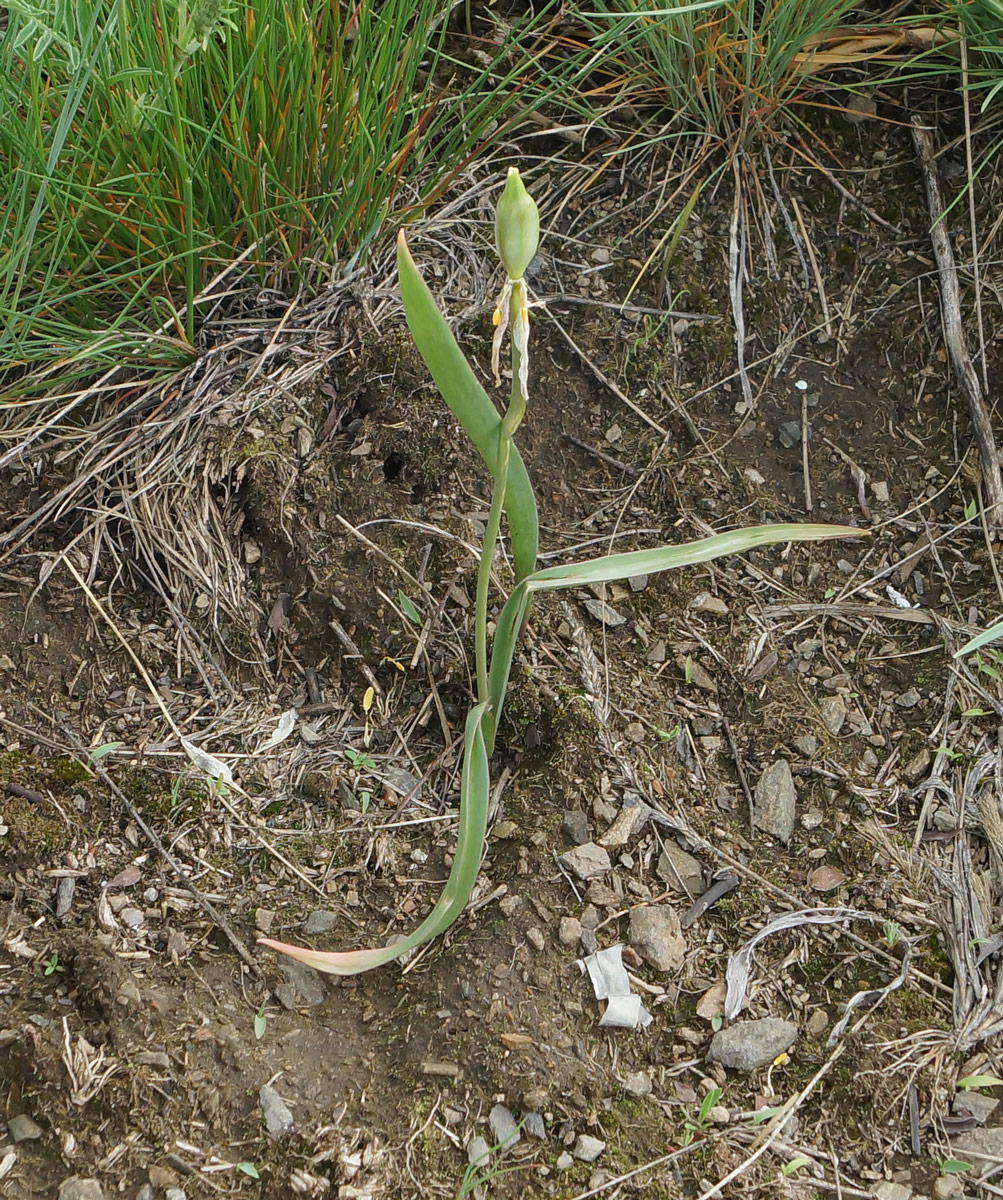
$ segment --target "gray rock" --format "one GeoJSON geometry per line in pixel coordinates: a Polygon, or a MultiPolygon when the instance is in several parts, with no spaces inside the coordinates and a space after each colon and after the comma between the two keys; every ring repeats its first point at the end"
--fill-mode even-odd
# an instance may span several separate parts
{"type": "Polygon", "coordinates": [[[529,1112],[524,1115],[523,1128],[528,1137],[538,1140],[546,1140],[546,1127],[542,1114],[535,1112],[529,1112]]]}
{"type": "Polygon", "coordinates": [[[535,926],[526,930],[526,939],[537,952],[542,952],[546,944],[544,933],[540,928],[535,926]]]}
{"type": "Polygon", "coordinates": [[[167,1189],[165,1195],[165,1200],[187,1200],[186,1193],[182,1189],[173,1187],[167,1189]]]}
{"type": "Polygon", "coordinates": [[[329,932],[339,922],[339,915],[333,912],[324,910],[315,910],[309,914],[303,923],[302,928],[305,935],[315,935],[329,932]]]}
{"type": "Polygon", "coordinates": [[[647,587],[650,577],[646,574],[627,576],[628,584],[632,591],[638,592],[643,590],[647,587]]]}
{"type": "Polygon", "coordinates": [[[902,769],[902,775],[909,784],[914,785],[920,781],[927,773],[932,763],[932,756],[929,748],[923,747],[913,755],[902,769]]]}
{"type": "Polygon", "coordinates": [[[797,1036],[797,1026],[791,1022],[777,1018],[763,1018],[757,1020],[741,1021],[717,1032],[712,1039],[707,1057],[708,1062],[716,1062],[726,1067],[746,1071],[751,1071],[770,1063],[781,1053],[790,1048],[797,1036]]]}
{"type": "Polygon", "coordinates": [[[147,1182],[142,1185],[137,1193],[136,1200],[155,1200],[155,1190],[151,1184],[147,1182]]]}
{"type": "Polygon", "coordinates": [[[478,1165],[486,1163],[490,1156],[490,1148],[486,1140],[480,1136],[475,1136],[467,1143],[466,1152],[469,1163],[478,1165]]]}
{"type": "Polygon", "coordinates": [[[652,966],[661,971],[678,970],[682,965],[686,949],[678,916],[673,908],[667,905],[634,908],[631,912],[628,939],[633,949],[652,966]]]}
{"type": "Polygon", "coordinates": [[[625,1077],[622,1083],[624,1090],[629,1096],[639,1099],[648,1096],[652,1091],[652,1079],[645,1071],[637,1071],[625,1077]]]}
{"type": "Polygon", "coordinates": [[[913,1190],[911,1186],[891,1181],[881,1181],[874,1186],[873,1190],[876,1200],[910,1200],[913,1194],[913,1190]]]}
{"type": "Polygon", "coordinates": [[[58,882],[56,896],[56,919],[61,919],[67,916],[72,906],[76,881],[71,877],[64,877],[58,882]]]}
{"type": "Polygon", "coordinates": [[[595,620],[611,628],[617,627],[626,623],[627,618],[619,613],[603,600],[592,598],[587,598],[582,601],[584,607],[595,620]]]}
{"type": "Polygon", "coordinates": [[[489,1122],[495,1145],[505,1149],[509,1149],[521,1140],[521,1134],[514,1116],[508,1108],[501,1104],[495,1104],[489,1114],[489,1122]]]}
{"type": "Polygon", "coordinates": [[[962,1197],[964,1190],[964,1185],[961,1179],[955,1174],[939,1176],[934,1182],[932,1192],[934,1200],[952,1200],[956,1197],[962,1197]]]}
{"type": "Polygon", "coordinates": [[[92,1178],[82,1178],[77,1175],[66,1180],[60,1185],[58,1193],[58,1200],[104,1200],[104,1193],[98,1181],[92,1178]]]}
{"type": "Polygon", "coordinates": [[[565,1171],[571,1168],[574,1164],[574,1160],[571,1154],[564,1150],[559,1156],[556,1161],[556,1168],[561,1171],[565,1171]]]}
{"type": "Polygon", "coordinates": [[[998,1099],[972,1091],[965,1091],[955,1096],[952,1105],[952,1112],[957,1115],[971,1114],[981,1125],[986,1125],[993,1113],[1000,1103],[998,1099]]]}
{"type": "Polygon", "coordinates": [[[7,1126],[14,1143],[30,1140],[38,1140],[44,1136],[44,1131],[28,1114],[19,1114],[10,1119],[7,1126]]]}
{"type": "Polygon", "coordinates": [[[261,1107],[266,1128],[270,1135],[275,1136],[284,1132],[294,1126],[294,1116],[277,1092],[269,1085],[263,1085],[259,1092],[259,1102],[261,1107]]]}
{"type": "Polygon", "coordinates": [[[671,891],[683,892],[693,896],[699,895],[703,889],[703,870],[699,861],[680,847],[675,841],[670,840],[665,843],[656,867],[656,873],[659,879],[663,881],[671,891]]]}
{"type": "Polygon", "coordinates": [[[576,917],[566,916],[560,919],[558,936],[561,944],[570,947],[577,945],[582,933],[582,924],[576,917]]]}
{"type": "Polygon", "coordinates": [[[847,713],[845,702],[840,695],[825,696],[819,703],[821,719],[827,730],[833,736],[838,735],[846,719],[847,713]]]}
{"type": "Polygon", "coordinates": [[[597,1192],[603,1189],[613,1177],[610,1171],[603,1168],[599,1168],[590,1175],[588,1183],[588,1188],[590,1192],[597,1192]]]}
{"type": "Polygon", "coordinates": [[[803,735],[793,739],[793,744],[796,750],[807,758],[813,758],[818,749],[818,740],[812,735],[803,735]]]}
{"type": "Polygon", "coordinates": [[[586,1162],[593,1162],[601,1155],[606,1148],[606,1142],[586,1134],[578,1134],[572,1152],[574,1158],[586,1162]]]}
{"type": "Polygon", "coordinates": [[[899,707],[905,709],[910,709],[915,707],[920,703],[921,697],[918,691],[914,688],[910,688],[894,698],[894,704],[899,707]]]}
{"type": "Polygon", "coordinates": [[[587,842],[559,856],[559,862],[570,873],[585,881],[608,872],[611,868],[611,861],[606,850],[592,842],[587,842]]]}
{"type": "Polygon", "coordinates": [[[286,976],[287,982],[276,985],[275,994],[280,1003],[288,1010],[301,1006],[316,1006],[324,1003],[325,993],[320,974],[313,969],[292,959],[283,956],[278,958],[276,964],[279,970],[286,976]]]}
{"type": "Polygon", "coordinates": [[[794,831],[796,803],[796,794],[789,762],[785,759],[778,759],[764,771],[756,785],[754,800],[754,815],[756,827],[764,832],[776,837],[786,845],[794,831]]]}
{"type": "Polygon", "coordinates": [[[561,833],[566,843],[571,846],[578,846],[588,842],[591,836],[589,822],[585,813],[579,810],[568,810],[563,813],[561,828],[561,833]]]}
{"type": "Polygon", "coordinates": [[[144,913],[140,909],[130,906],[123,908],[120,914],[120,918],[124,924],[130,928],[136,929],[143,925],[145,918],[144,913]]]}
{"type": "Polygon", "coordinates": [[[958,1136],[953,1144],[954,1157],[971,1162],[981,1168],[990,1160],[996,1163],[1003,1161],[1003,1127],[998,1127],[976,1129],[958,1136]]]}

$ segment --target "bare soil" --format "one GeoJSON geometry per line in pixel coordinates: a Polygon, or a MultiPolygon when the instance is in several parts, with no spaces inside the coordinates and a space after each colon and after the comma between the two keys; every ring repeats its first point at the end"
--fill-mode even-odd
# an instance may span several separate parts
{"type": "MultiPolygon", "coordinates": [[[[950,1111],[959,1073],[1000,1073],[978,982],[992,991],[992,957],[974,967],[947,881],[964,855],[988,934],[997,910],[996,840],[965,770],[995,739],[1000,679],[993,664],[953,666],[948,653],[997,609],[987,537],[966,506],[978,496],[975,454],[943,350],[926,209],[906,130],[891,124],[850,125],[834,114],[825,130],[838,179],[870,208],[865,212],[794,157],[782,185],[804,228],[796,247],[775,201],[746,202],[750,271],[743,290],[752,406],[737,373],[727,271],[733,193],[723,185],[698,205],[666,274],[675,317],[661,319],[650,272],[623,313],[617,305],[673,215],[635,173],[570,198],[547,237],[533,287],[554,300],[535,314],[534,404],[519,442],[538,489],[547,561],[692,538],[735,525],[806,518],[858,525],[861,540],[773,550],[539,603],[525,640],[494,767],[500,787],[476,902],[449,934],[406,965],[333,982],[280,961],[254,944],[260,933],[337,949],[379,943],[414,926],[433,903],[449,866],[458,784],[459,735],[470,698],[472,555],[488,506],[487,476],[439,399],[379,288],[338,300],[337,322],[264,319],[207,401],[212,415],[188,420],[139,534],[141,472],[127,456],[2,559],[0,626],[0,1165],[6,1197],[54,1197],[67,1178],[98,1179],[105,1196],[455,1197],[493,1106],[543,1117],[545,1139],[524,1132],[480,1195],[705,1197],[724,1179],[723,1196],[870,1196],[882,1180],[930,1194],[954,1134],[977,1123],[950,1111]],[[750,1072],[708,1062],[729,956],[777,915],[824,906],[871,914],[773,935],[758,947],[742,1018],[783,1017],[799,1026],[791,1051],[750,1072]],[[645,1030],[608,1029],[575,961],[589,948],[619,944],[653,1022],[645,1030]],[[630,946],[630,911],[653,904],[682,914],[725,873],[740,883],[686,928],[680,968],[658,971],[630,946]],[[611,850],[611,870],[589,883],[561,868],[569,810],[599,840],[636,796],[658,815],[611,850]],[[778,758],[790,763],[798,795],[796,828],[785,843],[751,824],[753,790],[778,758]],[[221,795],[192,767],[157,707],[162,702],[189,740],[229,764],[240,787],[221,795]],[[791,1102],[796,1115],[757,1158],[758,1111],[791,1102]],[[662,853],[667,842],[694,855],[704,875],[683,888],[662,853]],[[260,1104],[265,1084],[285,1101],[292,1127],[269,1135],[260,1104]],[[870,993],[833,1046],[826,1041],[856,992],[870,993]],[[567,1154],[584,1133],[606,1144],[593,1163],[567,1154]],[[292,737],[260,749],[290,707],[299,714],[292,737]],[[38,1129],[20,1141],[5,1123],[22,1115],[38,1129]],[[326,933],[304,934],[311,913],[331,914],[326,933]]],[[[417,227],[411,242],[486,379],[489,285],[455,280],[447,253],[417,227]]],[[[2,482],[10,530],[74,474],[45,439],[2,482]]],[[[1000,314],[984,311],[989,377],[999,368],[1000,314]]],[[[206,362],[216,362],[233,326],[206,332],[206,362]]],[[[111,412],[90,427],[100,440],[119,417],[111,412]]]]}

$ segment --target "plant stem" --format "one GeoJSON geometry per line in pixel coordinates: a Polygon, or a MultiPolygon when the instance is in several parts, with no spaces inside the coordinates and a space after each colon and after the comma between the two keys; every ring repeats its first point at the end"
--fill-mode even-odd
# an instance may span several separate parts
{"type": "Polygon", "coordinates": [[[489,585],[495,545],[498,539],[506,486],[511,437],[506,434],[504,422],[499,432],[498,453],[491,504],[482,545],[477,581],[475,605],[475,653],[478,695],[478,702],[485,702],[488,698],[487,613],[489,585]]]}

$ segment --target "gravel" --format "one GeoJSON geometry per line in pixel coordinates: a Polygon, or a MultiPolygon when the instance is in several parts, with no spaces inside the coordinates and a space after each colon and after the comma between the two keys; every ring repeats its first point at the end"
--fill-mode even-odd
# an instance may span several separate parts
{"type": "Polygon", "coordinates": [[[309,936],[327,933],[336,926],[339,920],[338,914],[324,910],[315,910],[308,915],[302,926],[303,933],[309,936]]]}
{"type": "Polygon", "coordinates": [[[820,702],[819,707],[822,720],[828,732],[833,736],[838,735],[846,719],[847,713],[845,702],[841,696],[825,696],[820,702]]]}
{"type": "Polygon", "coordinates": [[[561,828],[561,833],[566,843],[571,846],[579,846],[590,841],[591,836],[589,822],[585,813],[579,810],[568,810],[563,813],[561,828]]]}
{"type": "Polygon", "coordinates": [[[96,1179],[73,1176],[64,1181],[59,1187],[58,1200],[104,1200],[104,1194],[100,1184],[96,1179]]]}
{"type": "Polygon", "coordinates": [[[605,849],[591,842],[586,842],[559,856],[559,862],[568,872],[581,880],[586,881],[610,871],[612,865],[609,855],[605,849]]]}
{"type": "Polygon", "coordinates": [[[665,971],[678,970],[682,965],[686,950],[686,942],[682,936],[679,918],[674,909],[668,905],[635,908],[631,911],[628,940],[631,946],[643,959],[658,970],[665,971]]]}
{"type": "Polygon", "coordinates": [[[270,1135],[276,1136],[290,1129],[294,1124],[294,1118],[291,1112],[277,1092],[270,1085],[263,1085],[259,1092],[259,1102],[261,1107],[266,1128],[270,1135]]]}
{"type": "Polygon", "coordinates": [[[499,1103],[494,1105],[489,1114],[489,1122],[495,1145],[507,1149],[518,1143],[522,1138],[514,1115],[506,1106],[499,1103]]]}
{"type": "Polygon", "coordinates": [[[44,1136],[44,1131],[31,1117],[25,1114],[19,1114],[10,1119],[8,1126],[11,1137],[15,1143],[31,1140],[38,1140],[44,1136]]]}
{"type": "Polygon", "coordinates": [[[781,1053],[790,1048],[797,1036],[798,1028],[791,1022],[777,1018],[764,1018],[739,1022],[717,1032],[712,1039],[706,1060],[737,1070],[750,1071],[769,1064],[781,1053]]]}
{"type": "Polygon", "coordinates": [[[778,759],[763,772],[756,786],[754,801],[754,817],[756,827],[766,833],[776,837],[786,845],[794,831],[796,803],[796,794],[789,762],[785,759],[778,759]]]}
{"type": "Polygon", "coordinates": [[[601,1155],[606,1148],[606,1142],[586,1134],[578,1134],[572,1152],[575,1159],[586,1162],[593,1162],[601,1155]]]}

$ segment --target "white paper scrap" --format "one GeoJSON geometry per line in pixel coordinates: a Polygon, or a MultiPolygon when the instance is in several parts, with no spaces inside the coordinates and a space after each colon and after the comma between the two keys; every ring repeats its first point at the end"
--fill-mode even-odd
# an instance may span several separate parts
{"type": "Polygon", "coordinates": [[[298,715],[296,708],[290,708],[282,713],[274,730],[271,734],[258,748],[256,753],[260,754],[280,744],[288,738],[295,729],[298,715]]]}
{"type": "Polygon", "coordinates": [[[645,1027],[652,1022],[651,1014],[644,1009],[639,996],[631,993],[629,977],[622,961],[622,945],[618,944],[595,953],[575,962],[583,974],[588,974],[597,1000],[608,1000],[608,1005],[599,1022],[599,1026],[629,1028],[645,1027]]]}

